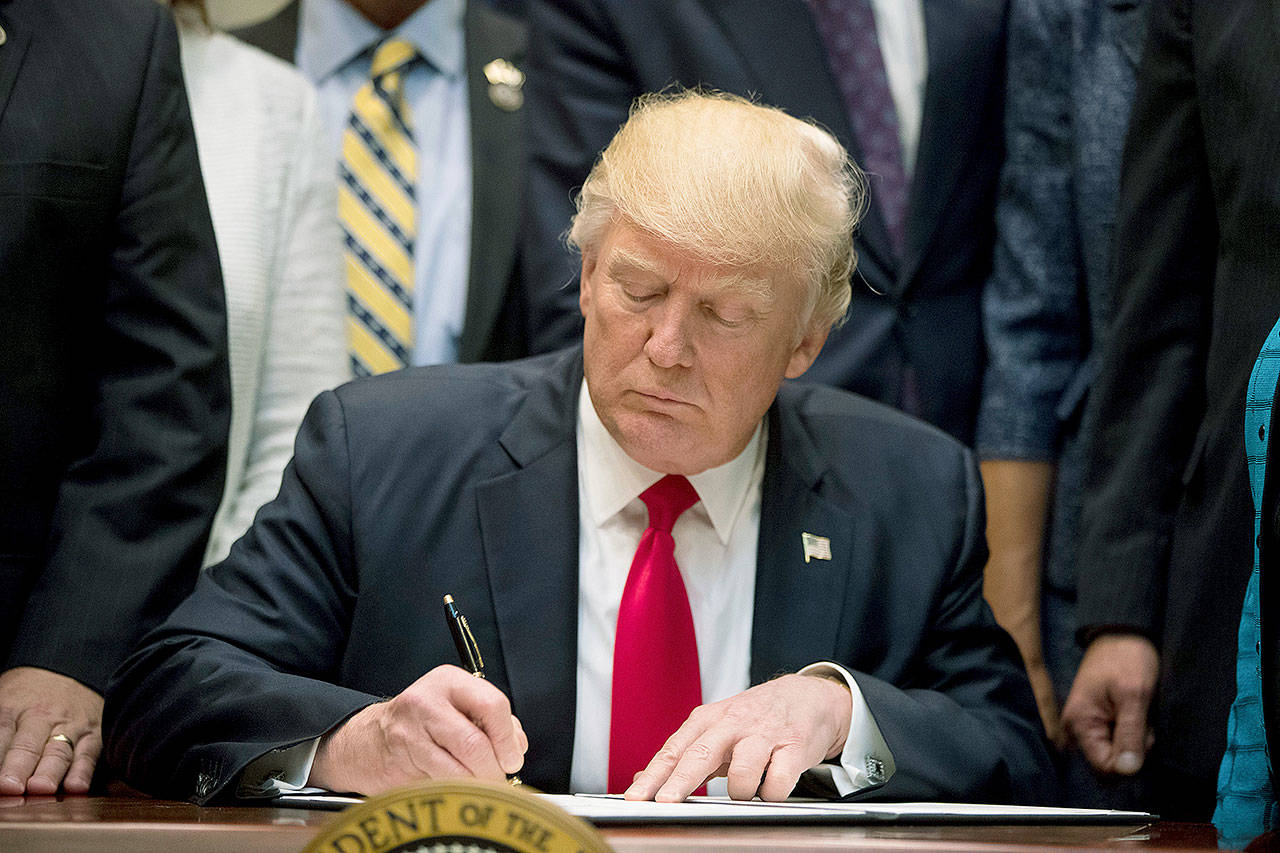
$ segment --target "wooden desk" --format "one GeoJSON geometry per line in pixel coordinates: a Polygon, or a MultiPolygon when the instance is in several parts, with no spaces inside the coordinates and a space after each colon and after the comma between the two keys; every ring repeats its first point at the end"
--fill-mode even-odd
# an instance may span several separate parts
{"type": "MultiPolygon", "coordinates": [[[[298,853],[334,813],[294,809],[235,807],[199,807],[186,803],[126,797],[0,798],[0,852],[65,851],[69,853],[214,853],[298,853]]],[[[603,834],[618,853],[670,853],[674,851],[811,851],[856,850],[995,851],[1117,848],[1147,850],[1217,850],[1216,833],[1211,825],[1160,823],[1142,826],[977,826],[791,827],[717,827],[609,828],[603,834]]]]}

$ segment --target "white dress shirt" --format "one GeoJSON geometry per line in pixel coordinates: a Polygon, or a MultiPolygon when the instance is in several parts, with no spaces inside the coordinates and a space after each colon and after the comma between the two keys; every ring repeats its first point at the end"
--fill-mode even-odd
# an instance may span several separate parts
{"type": "MultiPolygon", "coordinates": [[[[639,495],[664,476],[633,461],[609,434],[594,410],[585,380],[580,393],[577,434],[579,506],[579,581],[577,690],[574,744],[570,783],[572,791],[601,792],[607,790],[614,638],[619,607],[634,553],[648,524],[648,512],[639,495]]],[[[762,420],[745,449],[729,463],[688,477],[700,500],[678,518],[672,530],[676,560],[688,593],[697,642],[703,704],[719,701],[748,689],[756,564],[767,430],[762,420]]],[[[803,670],[841,675],[852,692],[853,708],[850,730],[840,765],[828,764],[822,769],[841,796],[874,783],[876,774],[892,775],[893,759],[854,679],[841,667],[825,663],[803,670]]],[[[725,795],[726,781],[718,778],[708,785],[708,794],[725,795]]]]}
{"type": "Polygon", "coordinates": [[[921,126],[924,92],[927,79],[927,55],[922,0],[871,0],[883,62],[889,87],[897,112],[905,172],[909,180],[913,174],[921,126]]]}

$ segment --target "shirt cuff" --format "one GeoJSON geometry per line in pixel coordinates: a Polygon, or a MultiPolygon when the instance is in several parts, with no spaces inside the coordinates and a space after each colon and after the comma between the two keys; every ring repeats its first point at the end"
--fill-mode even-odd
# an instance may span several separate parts
{"type": "Polygon", "coordinates": [[[251,762],[241,773],[236,793],[238,798],[247,799],[270,798],[282,793],[294,792],[305,788],[316,753],[320,738],[315,738],[292,746],[274,749],[251,762]]]}
{"type": "Polygon", "coordinates": [[[830,762],[824,763],[807,771],[814,781],[826,781],[843,797],[862,790],[882,785],[891,778],[896,769],[894,759],[866,702],[856,681],[848,670],[837,664],[829,662],[820,662],[805,667],[798,674],[841,678],[851,692],[851,717],[846,741],[838,763],[830,762]]]}

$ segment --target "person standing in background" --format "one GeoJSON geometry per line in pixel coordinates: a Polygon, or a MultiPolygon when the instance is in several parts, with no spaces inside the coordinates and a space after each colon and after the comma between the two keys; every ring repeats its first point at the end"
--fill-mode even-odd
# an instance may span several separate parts
{"type": "MultiPolygon", "coordinates": [[[[1081,419],[1085,400],[1097,374],[1109,312],[1112,241],[1122,148],[1145,34],[1145,7],[1142,0],[1012,0],[1009,25],[1005,161],[1002,170],[993,273],[982,298],[988,356],[976,440],[986,492],[990,554],[983,589],[999,621],[1016,639],[1031,678],[1046,731],[1055,745],[1066,746],[1060,715],[1082,654],[1075,640],[1076,556],[1083,472],[1090,436],[1081,419]]],[[[1132,806],[1133,786],[1101,785],[1078,755],[1071,754],[1064,778],[1071,805],[1098,807],[1132,806]]]]}
{"type": "Polygon", "coordinates": [[[1152,789],[1149,807],[1170,820],[1207,820],[1212,812],[1233,684],[1237,626],[1252,561],[1252,514],[1240,421],[1251,366],[1280,310],[1280,45],[1280,13],[1266,4],[1160,0],[1151,4],[1149,30],[1124,153],[1118,204],[1113,308],[1100,373],[1085,416],[1096,425],[1086,478],[1081,532],[1078,619],[1087,648],[1062,715],[1090,762],[1101,772],[1130,774],[1147,765],[1152,789]]]}
{"type": "Polygon", "coordinates": [[[1250,377],[1244,413],[1244,438],[1250,485],[1254,505],[1255,557],[1253,571],[1247,585],[1238,632],[1235,699],[1232,704],[1227,731],[1227,747],[1219,770],[1217,799],[1213,819],[1224,845],[1243,847],[1260,834],[1280,828],[1280,809],[1273,780],[1273,756],[1280,755],[1280,646],[1275,622],[1280,615],[1275,588],[1280,541],[1280,516],[1276,512],[1280,495],[1280,480],[1275,463],[1280,457],[1275,431],[1280,425],[1275,409],[1277,384],[1280,379],[1280,320],[1267,336],[1250,377]]]}
{"type": "Polygon", "coordinates": [[[311,84],[294,68],[209,27],[202,0],[177,0],[173,5],[179,28],[183,69],[226,289],[233,403],[226,484],[204,559],[206,566],[225,557],[232,543],[247,529],[257,509],[274,496],[292,452],[294,436],[312,397],[348,378],[343,331],[343,285],[340,269],[340,240],[332,166],[311,84]]]}
{"type": "Polygon", "coordinates": [[[522,276],[517,248],[524,169],[524,25],[478,0],[295,0],[269,19],[234,34],[296,65],[315,85],[339,185],[353,372],[362,376],[408,365],[507,359],[558,348],[576,340],[576,305],[571,292],[531,287],[522,276]]]}
{"type": "Polygon", "coordinates": [[[969,445],[972,441],[981,385],[983,351],[979,295],[990,273],[997,177],[1001,155],[1006,0],[692,0],[537,0],[530,2],[529,111],[530,184],[524,237],[530,278],[560,284],[574,282],[577,264],[560,239],[573,214],[573,194],[639,94],[676,84],[748,95],[828,127],[868,174],[871,203],[855,237],[859,263],[848,321],[832,335],[807,378],[852,390],[924,418],[969,445]]]}
{"type": "Polygon", "coordinates": [[[195,583],[224,478],[230,395],[223,288],[182,77],[175,29],[167,11],[150,0],[6,0],[0,7],[0,257],[0,570],[0,795],[86,793],[101,749],[101,691],[132,645],[183,598],[195,583]]]}

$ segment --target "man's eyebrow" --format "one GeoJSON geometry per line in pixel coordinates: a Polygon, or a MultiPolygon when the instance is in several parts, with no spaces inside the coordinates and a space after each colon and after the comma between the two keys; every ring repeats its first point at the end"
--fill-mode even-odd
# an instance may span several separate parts
{"type": "Polygon", "coordinates": [[[613,278],[618,278],[632,276],[638,274],[652,277],[664,282],[669,282],[667,277],[659,266],[648,258],[633,254],[623,249],[617,249],[612,252],[607,265],[608,275],[613,278]]]}
{"type": "MultiPolygon", "coordinates": [[[[632,278],[638,275],[651,277],[669,285],[671,281],[660,265],[647,257],[631,253],[619,247],[612,252],[607,264],[607,273],[612,278],[619,279],[632,278]]],[[[772,304],[776,297],[773,282],[770,277],[762,277],[744,272],[730,273],[716,279],[717,284],[722,291],[738,295],[757,298],[768,304],[772,304]]]]}
{"type": "Polygon", "coordinates": [[[719,279],[721,288],[725,291],[739,295],[757,298],[770,305],[775,301],[776,295],[772,280],[767,277],[759,277],[746,274],[732,274],[719,279]]]}

